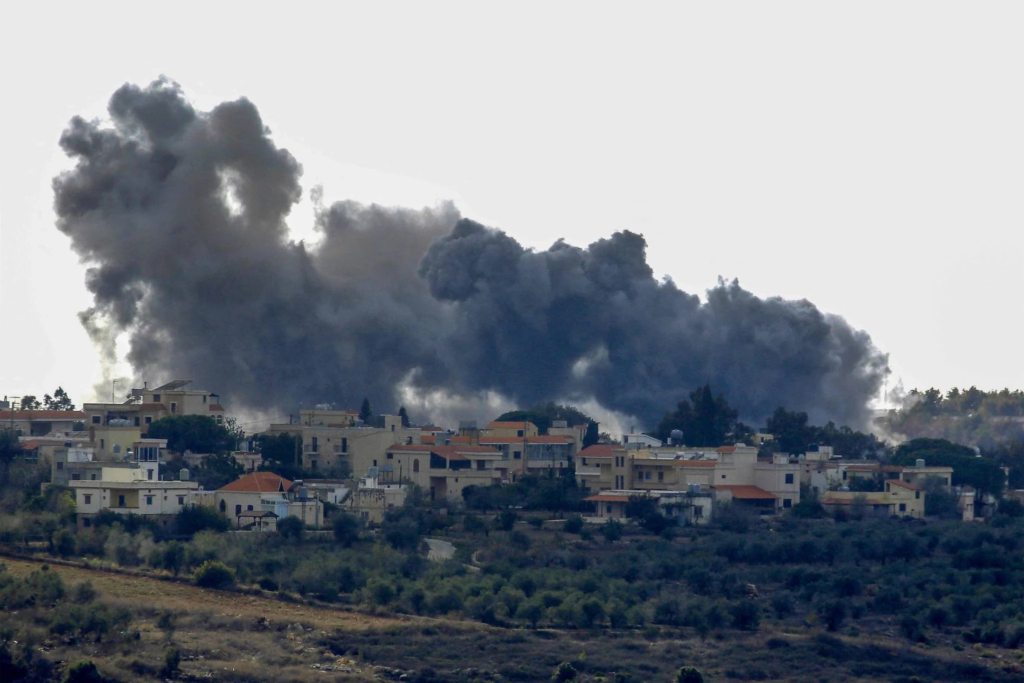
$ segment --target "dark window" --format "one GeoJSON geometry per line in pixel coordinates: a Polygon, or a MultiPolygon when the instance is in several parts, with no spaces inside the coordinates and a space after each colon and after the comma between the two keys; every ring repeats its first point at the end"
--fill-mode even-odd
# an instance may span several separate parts
{"type": "Polygon", "coordinates": [[[794,475],[790,473],[789,473],[785,475],[785,482],[786,484],[790,484],[794,483],[794,475]]]}
{"type": "Polygon", "coordinates": [[[152,423],[152,418],[151,416],[147,416],[146,418],[145,416],[145,424],[149,425],[150,424],[152,423]]]}
{"type": "Polygon", "coordinates": [[[917,491],[915,493],[915,499],[920,499],[920,493],[921,492],[917,491]]]}
{"type": "Polygon", "coordinates": [[[314,452],[318,452],[318,437],[312,437],[311,440],[311,450],[314,452]]]}
{"type": "Polygon", "coordinates": [[[236,516],[241,514],[242,508],[241,504],[236,504],[235,508],[235,512],[236,516]]]}
{"type": "Polygon", "coordinates": [[[205,394],[202,398],[204,404],[207,403],[207,397],[205,394]]]}
{"type": "Polygon", "coordinates": [[[182,495],[178,495],[180,496],[177,496],[178,505],[184,505],[184,498],[186,498],[182,495]]]}
{"type": "Polygon", "coordinates": [[[899,511],[901,512],[905,512],[906,510],[906,504],[904,503],[900,503],[899,506],[899,511]]]}
{"type": "Polygon", "coordinates": [[[118,495],[118,507],[125,507],[125,496],[123,495],[118,495]]]}
{"type": "Polygon", "coordinates": [[[76,472],[77,473],[72,473],[71,478],[71,479],[76,481],[80,479],[80,474],[76,472]]]}
{"type": "Polygon", "coordinates": [[[160,402],[161,398],[161,395],[159,394],[153,394],[153,402],[156,402],[154,403],[160,402]]]}
{"type": "Polygon", "coordinates": [[[517,451],[514,451],[514,459],[521,459],[521,451],[517,451]]]}
{"type": "Polygon", "coordinates": [[[247,505],[247,511],[253,511],[254,508],[253,505],[247,505]]]}
{"type": "Polygon", "coordinates": [[[151,469],[147,470],[147,478],[148,480],[152,480],[153,478],[153,471],[154,470],[151,469]]]}
{"type": "Polygon", "coordinates": [[[310,463],[311,465],[311,469],[317,469],[317,461],[315,460],[311,460],[310,463]]]}
{"type": "Polygon", "coordinates": [[[172,402],[171,405],[171,414],[176,413],[177,405],[175,402],[172,402]]]}
{"type": "Polygon", "coordinates": [[[97,479],[97,475],[94,473],[90,475],[90,479],[92,480],[96,480],[97,479]]]}
{"type": "Polygon", "coordinates": [[[92,419],[92,423],[95,424],[100,424],[101,422],[101,417],[99,416],[93,416],[92,419]]]}
{"type": "Polygon", "coordinates": [[[788,509],[792,507],[792,500],[786,497],[783,501],[783,507],[788,509]]]}
{"type": "Polygon", "coordinates": [[[91,495],[89,494],[85,494],[84,497],[84,504],[87,504],[85,505],[91,504],[91,495]]]}
{"type": "Polygon", "coordinates": [[[101,437],[100,444],[101,450],[105,450],[105,439],[102,439],[101,437]]]}
{"type": "Polygon", "coordinates": [[[842,473],[842,478],[844,481],[847,480],[848,476],[847,470],[846,472],[845,469],[842,473]]]}
{"type": "Polygon", "coordinates": [[[57,470],[63,470],[64,468],[64,463],[62,462],[58,462],[57,465],[57,470]]]}
{"type": "Polygon", "coordinates": [[[373,466],[376,467],[377,467],[377,461],[375,458],[373,461],[373,466]]]}
{"type": "Polygon", "coordinates": [[[485,468],[485,461],[483,460],[478,460],[477,463],[477,470],[484,470],[485,468]]]}
{"type": "Polygon", "coordinates": [[[146,503],[146,505],[153,505],[154,496],[148,495],[145,497],[146,503]]]}
{"type": "Polygon", "coordinates": [[[612,510],[612,508],[611,504],[607,504],[606,507],[606,513],[611,514],[612,510]]]}
{"type": "Polygon", "coordinates": [[[90,527],[91,525],[91,519],[87,518],[83,518],[83,526],[86,527],[90,527]]]}
{"type": "Polygon", "coordinates": [[[134,426],[140,426],[140,419],[137,415],[135,418],[134,416],[134,426]]]}
{"type": "Polygon", "coordinates": [[[221,500],[219,504],[219,508],[222,513],[226,513],[226,504],[224,500],[221,500]]]}
{"type": "Polygon", "coordinates": [[[519,437],[523,437],[524,435],[524,431],[522,430],[518,430],[517,432],[517,436],[519,437]]]}
{"type": "Polygon", "coordinates": [[[419,461],[418,459],[414,459],[413,465],[413,469],[414,473],[418,473],[420,470],[420,466],[419,461]]]}
{"type": "Polygon", "coordinates": [[[343,454],[347,452],[347,438],[342,438],[341,450],[343,454]]]}
{"type": "Polygon", "coordinates": [[[392,460],[393,458],[393,454],[391,453],[387,453],[386,455],[386,459],[388,460],[392,460]]]}
{"type": "Polygon", "coordinates": [[[658,474],[658,480],[659,482],[663,482],[664,480],[664,473],[659,471],[658,474]]]}
{"type": "Polygon", "coordinates": [[[726,479],[726,475],[724,474],[722,474],[721,477],[722,479],[726,479]]]}

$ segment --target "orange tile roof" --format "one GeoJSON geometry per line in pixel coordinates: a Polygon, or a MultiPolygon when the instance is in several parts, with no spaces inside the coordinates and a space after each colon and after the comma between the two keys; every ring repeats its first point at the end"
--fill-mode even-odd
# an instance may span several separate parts
{"type": "Polygon", "coordinates": [[[751,485],[714,485],[713,488],[727,490],[731,492],[734,499],[749,500],[777,500],[777,496],[759,487],[751,485]]]}
{"type": "MultiPolygon", "coordinates": [[[[15,410],[13,413],[13,419],[18,420],[85,420],[85,413],[81,411],[38,410],[37,410],[15,410]]],[[[2,410],[0,413],[0,420],[12,420],[12,414],[12,410],[2,410]]]]}
{"type": "Polygon", "coordinates": [[[723,446],[716,449],[718,453],[731,453],[735,452],[736,448],[735,446],[723,446]]]}
{"type": "Polygon", "coordinates": [[[495,421],[488,424],[486,428],[489,429],[526,429],[528,425],[533,426],[532,423],[526,422],[509,422],[495,421]]]}
{"type": "Polygon", "coordinates": [[[224,408],[221,405],[217,404],[210,404],[208,409],[212,412],[224,412],[224,408]]]}
{"type": "Polygon", "coordinates": [[[38,448],[41,443],[37,440],[27,440],[29,441],[24,441],[19,444],[22,449],[27,450],[34,450],[38,448]]]}
{"type": "Polygon", "coordinates": [[[449,441],[453,444],[468,444],[472,441],[471,437],[467,436],[452,436],[449,441]]]}
{"type": "Polygon", "coordinates": [[[614,502],[629,503],[629,496],[607,494],[596,494],[598,495],[591,496],[585,499],[586,501],[603,502],[614,502]]]}
{"type": "Polygon", "coordinates": [[[292,486],[293,482],[271,472],[254,472],[226,485],[217,490],[231,492],[256,492],[260,493],[281,492],[286,491],[292,486]]]}
{"type": "Polygon", "coordinates": [[[425,445],[436,445],[436,437],[432,434],[427,434],[422,436],[421,437],[421,443],[425,445]]]}
{"type": "Polygon", "coordinates": [[[611,457],[615,449],[621,449],[621,446],[613,444],[592,444],[578,453],[578,457],[611,457]]]}

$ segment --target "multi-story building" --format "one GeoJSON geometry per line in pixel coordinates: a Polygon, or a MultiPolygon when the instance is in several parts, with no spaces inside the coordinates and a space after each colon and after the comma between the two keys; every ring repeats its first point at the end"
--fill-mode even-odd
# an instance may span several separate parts
{"type": "Polygon", "coordinates": [[[132,388],[129,400],[123,403],[87,403],[83,406],[87,427],[116,426],[137,426],[145,433],[152,422],[168,416],[197,415],[209,416],[219,424],[224,424],[225,412],[218,395],[207,391],[187,388],[193,380],[175,380],[150,390],[146,384],[142,389],[132,388]]]}
{"type": "Polygon", "coordinates": [[[13,429],[16,434],[28,437],[36,437],[45,436],[56,433],[67,434],[84,429],[85,411],[29,410],[0,410],[0,429],[13,429]]]}
{"type": "Polygon", "coordinates": [[[800,501],[800,469],[787,455],[777,454],[770,459],[759,459],[757,448],[745,446],[729,446],[707,451],[674,448],[644,449],[635,450],[616,445],[596,445],[579,452],[576,475],[580,485],[596,492],[605,490],[650,491],[658,490],[685,491],[693,484],[722,490],[723,497],[760,506],[765,504],[754,501],[773,500],[772,508],[790,508],[800,501]]]}
{"type": "Polygon", "coordinates": [[[75,494],[78,522],[81,527],[90,527],[92,517],[106,509],[118,514],[137,514],[152,518],[162,524],[170,524],[177,513],[191,504],[190,497],[199,485],[193,481],[160,481],[158,466],[141,465],[133,467],[102,467],[97,479],[75,480],[66,483],[75,494]]]}
{"type": "Polygon", "coordinates": [[[278,521],[289,516],[299,517],[307,526],[320,527],[323,523],[323,503],[314,496],[310,496],[301,481],[291,481],[270,472],[255,472],[244,476],[214,491],[195,491],[192,498],[194,503],[215,508],[231,522],[233,526],[240,527],[251,525],[255,521],[253,513],[272,512],[278,521]]]}
{"type": "Polygon", "coordinates": [[[920,487],[897,479],[884,482],[884,492],[827,491],[820,500],[826,510],[833,512],[837,509],[853,510],[859,508],[863,509],[864,513],[872,516],[889,517],[893,516],[920,518],[924,516],[926,494],[920,487]]]}
{"type": "Polygon", "coordinates": [[[487,446],[469,445],[430,446],[410,444],[406,445],[394,445],[386,450],[385,465],[379,468],[379,480],[381,484],[409,484],[416,485],[429,492],[430,500],[461,500],[464,489],[469,486],[486,486],[497,485],[510,479],[510,463],[495,449],[487,446]]]}

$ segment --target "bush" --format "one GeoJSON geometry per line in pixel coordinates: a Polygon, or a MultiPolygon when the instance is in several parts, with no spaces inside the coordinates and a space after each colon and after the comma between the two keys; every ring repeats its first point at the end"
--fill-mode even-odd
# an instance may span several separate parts
{"type": "Polygon", "coordinates": [[[272,578],[267,577],[263,577],[259,579],[258,584],[261,589],[267,591],[279,591],[279,585],[277,581],[272,578]]]}
{"type": "Polygon", "coordinates": [[[571,663],[565,662],[559,664],[554,673],[551,680],[558,682],[575,680],[577,676],[577,672],[571,663]]]}
{"type": "Polygon", "coordinates": [[[214,508],[206,506],[185,507],[176,515],[174,527],[175,534],[191,536],[205,530],[220,532],[227,531],[230,525],[227,519],[219,514],[214,508]]]}
{"type": "Polygon", "coordinates": [[[181,658],[179,650],[173,647],[167,647],[164,652],[164,665],[161,671],[161,676],[168,678],[172,677],[179,669],[181,658]]]}
{"type": "Polygon", "coordinates": [[[609,542],[614,542],[622,538],[623,525],[618,521],[614,519],[609,519],[605,524],[601,526],[600,531],[605,540],[609,542]]]}
{"type": "Polygon", "coordinates": [[[772,608],[777,618],[781,620],[792,614],[794,610],[794,600],[792,594],[788,592],[779,592],[774,595],[771,600],[772,608]]]}
{"type": "Polygon", "coordinates": [[[742,600],[731,606],[729,611],[733,622],[733,627],[739,630],[757,630],[760,623],[760,609],[757,604],[749,600],[742,600]]]}
{"type": "Polygon", "coordinates": [[[207,560],[194,572],[194,584],[200,587],[218,589],[229,589],[234,586],[235,578],[232,570],[220,562],[207,560]]]}
{"type": "Polygon", "coordinates": [[[100,674],[95,664],[91,661],[83,661],[72,665],[68,668],[63,679],[63,683],[107,683],[108,680],[100,674]]]}
{"type": "Polygon", "coordinates": [[[690,666],[683,666],[677,673],[675,679],[675,683],[704,683],[704,679],[702,673],[694,667],[690,666]]]}
{"type": "Polygon", "coordinates": [[[818,608],[818,613],[828,631],[834,632],[839,628],[846,617],[846,607],[845,603],[839,600],[833,600],[822,603],[818,608]]]}
{"type": "Polygon", "coordinates": [[[563,528],[566,533],[579,534],[583,529],[584,525],[584,521],[582,517],[578,515],[575,515],[566,520],[563,526],[563,528]]]}
{"type": "Polygon", "coordinates": [[[277,530],[281,537],[291,540],[301,541],[303,536],[305,525],[302,520],[297,517],[289,515],[277,521],[277,530]]]}

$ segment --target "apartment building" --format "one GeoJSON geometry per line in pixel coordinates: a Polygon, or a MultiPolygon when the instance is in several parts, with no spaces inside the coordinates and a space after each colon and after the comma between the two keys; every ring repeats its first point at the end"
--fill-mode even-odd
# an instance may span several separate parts
{"type": "Polygon", "coordinates": [[[82,430],[84,426],[85,416],[84,411],[24,410],[0,410],[0,429],[13,429],[16,434],[28,437],[36,437],[45,436],[56,433],[66,434],[82,430]]]}
{"type": "Polygon", "coordinates": [[[123,403],[86,403],[83,407],[86,425],[90,427],[113,426],[138,426],[144,435],[152,422],[168,416],[193,415],[204,415],[212,418],[219,424],[224,424],[225,412],[218,395],[207,391],[190,388],[191,380],[175,380],[151,390],[146,384],[142,389],[132,388],[129,400],[123,403]]]}
{"type": "Polygon", "coordinates": [[[310,495],[301,481],[291,481],[270,472],[255,472],[244,476],[214,491],[196,491],[191,498],[195,504],[213,507],[228,519],[233,526],[242,528],[253,524],[257,521],[253,513],[273,512],[277,521],[289,516],[297,517],[309,526],[320,527],[323,523],[323,503],[315,497],[310,495]]]}
{"type": "Polygon", "coordinates": [[[384,427],[348,426],[333,426],[333,422],[325,424],[278,424],[269,426],[268,434],[290,434],[301,438],[301,449],[297,456],[303,469],[340,476],[364,476],[370,467],[378,467],[384,462],[387,449],[395,444],[420,444],[424,433],[418,428],[401,427],[401,419],[397,416],[382,416],[384,427]]]}
{"type": "Polygon", "coordinates": [[[380,484],[409,484],[416,485],[429,492],[430,500],[461,500],[463,491],[468,486],[488,486],[500,484],[511,477],[510,464],[500,451],[486,446],[460,444],[444,446],[410,445],[393,445],[386,451],[384,467],[379,468],[380,484]]]}
{"type": "Polygon", "coordinates": [[[924,516],[926,494],[920,487],[897,479],[884,482],[884,491],[874,492],[828,491],[820,500],[825,509],[833,514],[838,508],[850,511],[857,509],[863,510],[866,515],[882,517],[907,517],[920,518],[924,516]]]}
{"type": "Polygon", "coordinates": [[[159,481],[158,464],[152,466],[118,467],[101,467],[98,479],[73,480],[66,483],[75,495],[78,523],[80,527],[89,527],[94,516],[105,509],[118,514],[135,514],[147,516],[164,525],[170,524],[177,513],[191,504],[191,494],[198,489],[198,483],[191,481],[159,481]]]}

